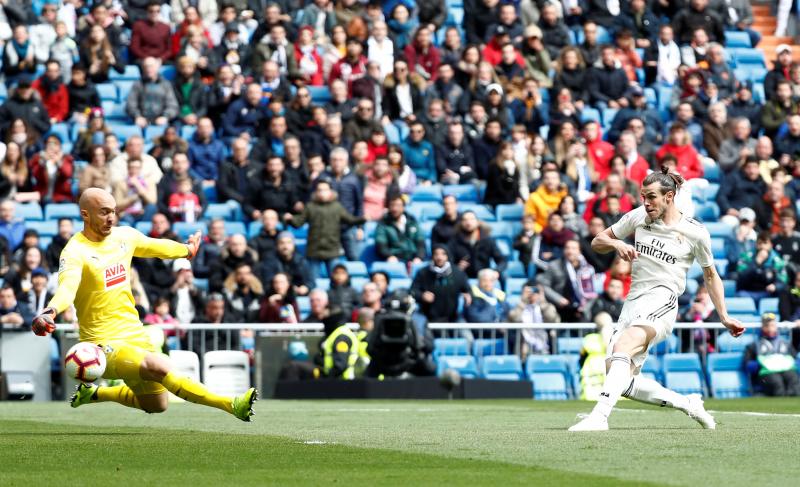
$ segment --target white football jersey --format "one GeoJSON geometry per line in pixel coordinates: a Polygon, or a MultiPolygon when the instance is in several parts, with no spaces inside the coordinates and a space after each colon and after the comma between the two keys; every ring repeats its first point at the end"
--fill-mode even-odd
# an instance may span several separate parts
{"type": "Polygon", "coordinates": [[[662,220],[651,221],[643,205],[626,214],[610,228],[618,239],[625,239],[633,234],[638,257],[632,264],[632,282],[628,299],[635,298],[658,286],[666,287],[679,296],[684,293],[687,273],[695,258],[703,269],[714,265],[709,231],[699,222],[683,215],[677,224],[673,226],[665,225],[662,220]]]}

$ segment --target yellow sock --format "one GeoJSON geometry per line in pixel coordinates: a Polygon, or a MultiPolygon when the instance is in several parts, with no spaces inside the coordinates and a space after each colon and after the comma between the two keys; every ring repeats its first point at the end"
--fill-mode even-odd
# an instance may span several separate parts
{"type": "Polygon", "coordinates": [[[105,387],[99,387],[91,399],[95,402],[115,402],[132,408],[141,409],[138,399],[129,387],[125,385],[119,385],[121,386],[105,387]]]}
{"type": "Polygon", "coordinates": [[[194,381],[189,378],[170,372],[165,377],[162,382],[162,385],[175,395],[187,401],[198,404],[214,407],[232,414],[232,398],[217,395],[212,393],[202,384],[194,381]]]}

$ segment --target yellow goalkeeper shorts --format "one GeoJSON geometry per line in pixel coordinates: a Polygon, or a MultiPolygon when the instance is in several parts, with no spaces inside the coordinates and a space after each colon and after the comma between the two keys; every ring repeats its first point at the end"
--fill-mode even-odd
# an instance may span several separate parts
{"type": "Polygon", "coordinates": [[[168,391],[161,383],[143,380],[140,376],[140,368],[147,354],[161,352],[147,341],[114,341],[101,345],[105,353],[107,362],[106,369],[103,377],[107,379],[121,379],[137,395],[157,395],[168,391]]]}

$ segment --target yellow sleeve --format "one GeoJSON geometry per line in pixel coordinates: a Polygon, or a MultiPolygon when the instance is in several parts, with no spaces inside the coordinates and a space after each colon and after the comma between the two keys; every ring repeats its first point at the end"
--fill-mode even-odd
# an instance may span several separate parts
{"type": "Polygon", "coordinates": [[[173,259],[180,258],[184,258],[189,256],[189,250],[186,244],[167,239],[156,239],[148,237],[135,229],[131,229],[135,245],[133,254],[135,257],[173,259]]]}
{"type": "Polygon", "coordinates": [[[73,304],[77,292],[80,286],[83,269],[83,265],[82,260],[74,256],[70,257],[66,256],[67,252],[63,252],[59,263],[58,278],[59,283],[57,291],[47,306],[56,309],[59,314],[73,304]]]}

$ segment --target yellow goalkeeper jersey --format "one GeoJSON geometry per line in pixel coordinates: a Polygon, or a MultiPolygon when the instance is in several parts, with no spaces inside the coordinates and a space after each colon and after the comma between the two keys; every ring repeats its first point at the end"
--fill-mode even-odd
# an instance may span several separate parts
{"type": "Polygon", "coordinates": [[[148,257],[168,259],[187,257],[188,249],[186,245],[172,240],[150,238],[131,227],[115,227],[109,236],[100,242],[91,242],[81,231],[71,238],[61,253],[58,276],[59,286],[49,305],[60,313],[74,303],[77,313],[81,341],[86,341],[101,344],[114,341],[147,340],[136,310],[131,290],[130,275],[132,257],[148,257]]]}

